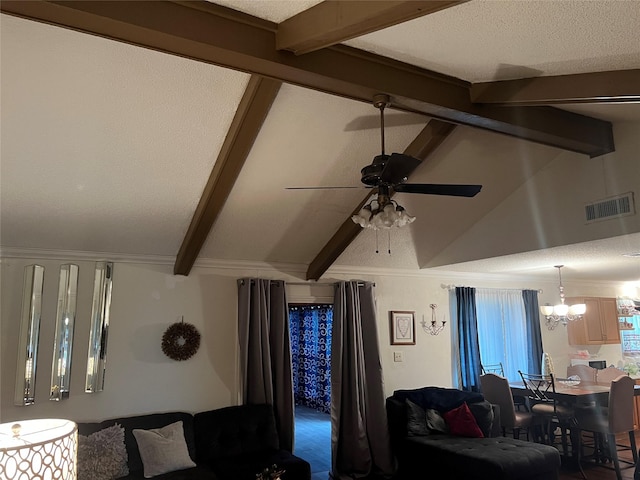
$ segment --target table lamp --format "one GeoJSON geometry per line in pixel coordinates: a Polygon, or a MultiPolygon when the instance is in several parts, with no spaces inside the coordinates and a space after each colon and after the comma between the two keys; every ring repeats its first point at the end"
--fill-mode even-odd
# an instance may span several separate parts
{"type": "Polygon", "coordinates": [[[60,419],[36,419],[0,424],[0,478],[4,480],[31,479],[40,479],[73,480],[77,479],[77,425],[72,421],[60,419]]]}

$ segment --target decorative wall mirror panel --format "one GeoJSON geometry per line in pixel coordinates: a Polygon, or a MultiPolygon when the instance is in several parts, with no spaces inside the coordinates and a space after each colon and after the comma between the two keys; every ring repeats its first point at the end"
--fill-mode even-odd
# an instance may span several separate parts
{"type": "Polygon", "coordinates": [[[25,266],[20,330],[18,342],[18,352],[14,404],[20,406],[35,404],[35,386],[37,357],[44,275],[44,267],[39,265],[29,265],[25,266]]]}
{"type": "Polygon", "coordinates": [[[86,393],[93,393],[103,391],[106,366],[106,355],[112,287],[113,263],[109,262],[96,262],[91,323],[85,390],[86,393]]]}
{"type": "Polygon", "coordinates": [[[70,385],[71,359],[72,355],[74,328],[76,312],[78,279],[78,265],[66,264],[60,267],[56,325],[52,366],[50,400],[57,401],[69,397],[70,385]]]}

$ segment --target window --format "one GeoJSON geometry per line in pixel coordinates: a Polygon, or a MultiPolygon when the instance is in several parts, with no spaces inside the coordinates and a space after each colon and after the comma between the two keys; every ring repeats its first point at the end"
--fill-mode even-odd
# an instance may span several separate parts
{"type": "Polygon", "coordinates": [[[518,370],[529,371],[528,360],[532,342],[528,334],[525,308],[521,290],[485,289],[476,289],[476,310],[480,356],[482,364],[491,364],[502,363],[505,376],[512,381],[519,381],[518,370]]]}

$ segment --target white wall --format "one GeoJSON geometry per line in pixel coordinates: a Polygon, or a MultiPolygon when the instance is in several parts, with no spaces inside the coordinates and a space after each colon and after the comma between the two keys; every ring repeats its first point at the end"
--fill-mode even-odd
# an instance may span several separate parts
{"type": "MultiPolygon", "coordinates": [[[[112,308],[109,334],[105,391],[93,394],[83,393],[95,262],[87,260],[3,258],[1,265],[1,373],[0,414],[3,422],[36,417],[63,417],[79,421],[98,420],[115,416],[172,410],[199,411],[235,404],[238,397],[236,324],[237,314],[236,279],[244,277],[276,278],[295,281],[293,277],[271,269],[221,268],[196,267],[188,277],[172,275],[172,266],[119,262],[114,265],[112,308]],[[36,404],[28,407],[13,407],[14,388],[22,286],[24,266],[38,262],[46,268],[36,386],[36,404]],[[71,396],[60,402],[48,401],[59,267],[62,263],[76,263],[80,266],[78,302],[71,375],[71,396]],[[160,346],[162,333],[172,323],[181,319],[198,327],[202,337],[201,348],[191,359],[181,362],[172,361],[162,353],[160,346]]],[[[430,319],[430,303],[437,303],[439,315],[445,314],[448,320],[448,290],[442,288],[442,284],[455,283],[478,287],[543,289],[539,303],[557,301],[557,286],[554,282],[544,283],[503,278],[495,280],[468,277],[462,283],[459,274],[449,276],[427,272],[420,275],[377,275],[339,272],[331,275],[331,279],[360,279],[376,282],[379,342],[387,395],[400,388],[413,388],[427,385],[452,386],[450,325],[438,337],[422,332],[419,322],[423,317],[430,319]],[[416,312],[416,346],[391,346],[389,340],[389,314],[390,310],[411,310],[416,312]],[[394,351],[401,351],[405,360],[401,363],[393,362],[394,351]]],[[[558,372],[567,367],[569,353],[577,350],[567,345],[566,329],[559,327],[553,332],[543,329],[544,350],[551,354],[558,372]]],[[[318,284],[311,287],[294,285],[288,287],[289,302],[332,301],[333,286],[318,284]]],[[[579,285],[570,283],[565,286],[568,295],[588,295],[615,296],[622,293],[622,285],[579,285]]],[[[593,350],[612,362],[621,358],[619,346],[608,346],[593,350]]]]}

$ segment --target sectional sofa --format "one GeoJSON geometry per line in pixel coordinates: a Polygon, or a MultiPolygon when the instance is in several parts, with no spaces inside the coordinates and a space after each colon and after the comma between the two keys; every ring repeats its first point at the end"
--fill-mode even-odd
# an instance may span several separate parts
{"type": "Polygon", "coordinates": [[[135,479],[151,478],[162,480],[256,480],[256,475],[273,466],[285,471],[281,480],[311,480],[310,463],[281,448],[279,444],[276,422],[272,406],[264,404],[233,406],[193,414],[185,412],[166,412],[110,419],[93,423],[78,423],[79,442],[78,451],[78,480],[103,480],[116,478],[135,479]]]}

